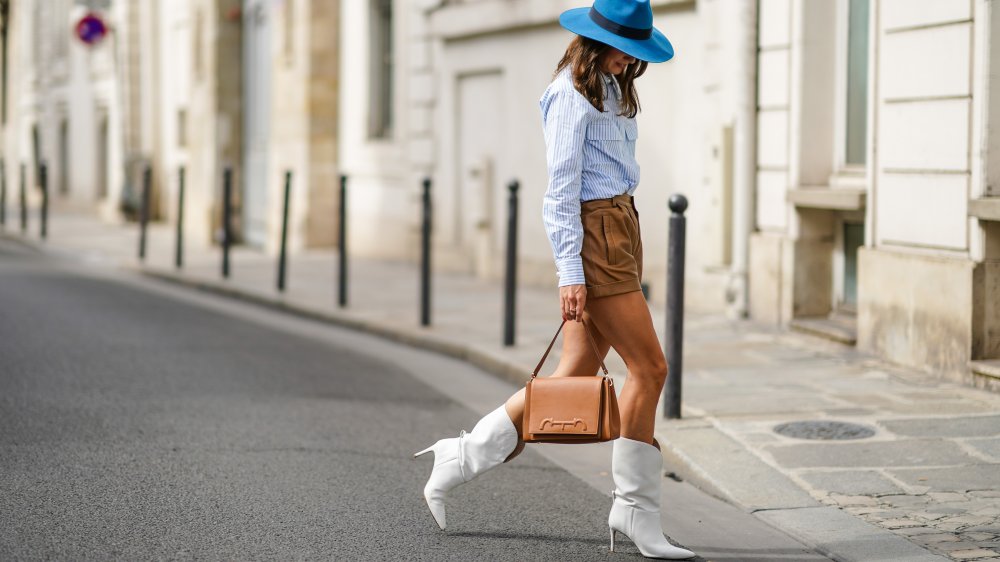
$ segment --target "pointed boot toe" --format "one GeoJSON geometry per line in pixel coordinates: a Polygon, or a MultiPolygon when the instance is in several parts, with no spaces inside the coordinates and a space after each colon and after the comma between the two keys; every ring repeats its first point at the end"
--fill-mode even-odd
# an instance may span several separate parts
{"type": "Polygon", "coordinates": [[[445,498],[452,489],[501,464],[514,449],[518,441],[517,433],[503,405],[480,420],[470,434],[462,431],[459,437],[440,440],[430,447],[415,454],[414,458],[430,452],[434,452],[434,467],[424,489],[424,496],[428,507],[437,524],[442,530],[446,530],[446,519],[445,498]]]}
{"type": "Polygon", "coordinates": [[[424,494],[427,505],[435,521],[441,530],[446,530],[446,512],[444,502],[436,499],[429,495],[425,489],[425,494],[424,494]]]}

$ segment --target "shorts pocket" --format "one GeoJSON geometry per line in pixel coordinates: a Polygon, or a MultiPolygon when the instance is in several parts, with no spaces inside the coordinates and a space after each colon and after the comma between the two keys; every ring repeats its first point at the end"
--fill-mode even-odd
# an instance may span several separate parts
{"type": "Polygon", "coordinates": [[[616,265],[619,260],[618,235],[616,236],[613,219],[610,215],[606,214],[602,216],[604,237],[607,249],[607,261],[609,265],[616,265]]]}

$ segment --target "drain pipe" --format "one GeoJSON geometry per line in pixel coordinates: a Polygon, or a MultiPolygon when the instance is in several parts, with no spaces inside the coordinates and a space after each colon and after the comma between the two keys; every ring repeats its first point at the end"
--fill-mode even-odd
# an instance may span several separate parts
{"type": "Polygon", "coordinates": [[[737,27],[734,42],[739,64],[739,75],[735,89],[735,121],[734,125],[733,200],[732,262],[726,291],[727,311],[730,318],[746,318],[749,314],[749,285],[748,281],[749,239],[754,227],[755,206],[757,97],[758,67],[757,45],[759,1],[753,2],[739,2],[737,27]]]}

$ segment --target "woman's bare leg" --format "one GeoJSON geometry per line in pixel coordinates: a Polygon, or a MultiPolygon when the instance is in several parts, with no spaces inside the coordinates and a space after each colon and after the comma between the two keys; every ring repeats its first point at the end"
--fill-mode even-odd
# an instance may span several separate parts
{"type": "MultiPolygon", "coordinates": [[[[563,343],[559,363],[551,376],[555,377],[568,376],[595,375],[598,371],[600,364],[594,353],[582,324],[577,322],[568,321],[563,328],[563,343]]],[[[505,407],[520,436],[522,432],[522,422],[524,407],[524,391],[522,388],[507,400],[505,407]]],[[[610,345],[585,311],[583,320],[588,323],[602,359],[607,355],[610,345]]],[[[524,441],[519,441],[518,445],[508,457],[506,462],[511,460],[523,451],[524,441]]]]}
{"type": "Polygon", "coordinates": [[[587,311],[606,342],[622,357],[628,369],[628,376],[619,396],[619,403],[622,426],[621,435],[634,440],[657,445],[653,437],[656,409],[667,374],[667,365],[653,326],[647,303],[639,290],[619,295],[587,300],[587,311]]]}

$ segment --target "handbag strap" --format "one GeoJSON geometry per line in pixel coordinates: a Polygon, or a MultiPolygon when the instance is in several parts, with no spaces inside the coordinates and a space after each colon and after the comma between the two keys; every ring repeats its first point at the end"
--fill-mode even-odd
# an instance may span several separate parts
{"type": "MultiPolygon", "coordinates": [[[[532,373],[531,378],[535,378],[546,360],[558,336],[567,320],[563,320],[548,347],[532,373]]],[[[589,341],[594,352],[600,363],[601,368],[605,376],[609,375],[609,371],[605,365],[591,332],[586,322],[582,322],[589,341]]]]}

